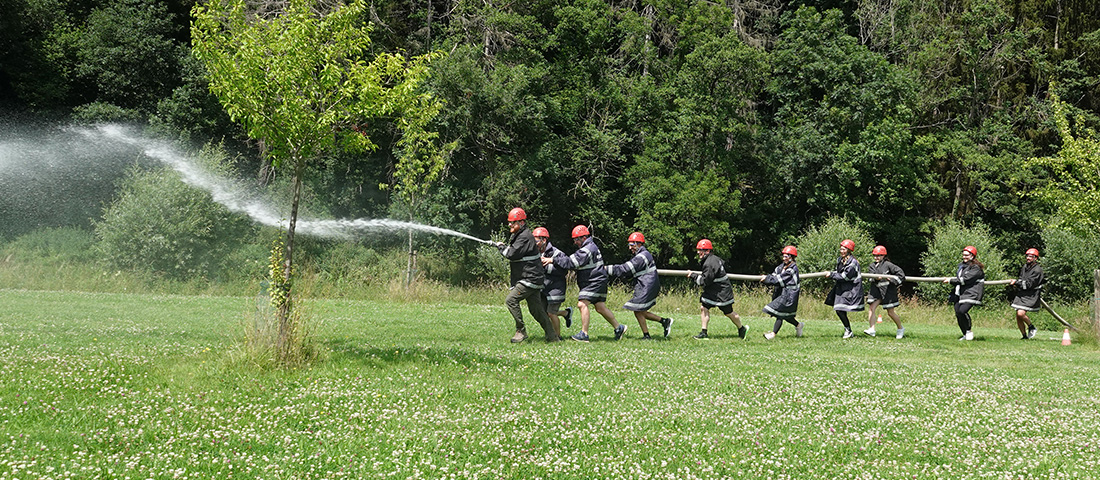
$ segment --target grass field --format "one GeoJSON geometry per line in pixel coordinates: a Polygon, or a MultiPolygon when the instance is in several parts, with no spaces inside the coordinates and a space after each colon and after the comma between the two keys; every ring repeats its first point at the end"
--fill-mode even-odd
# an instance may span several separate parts
{"type": "Polygon", "coordinates": [[[1061,331],[1041,331],[1037,341],[1022,342],[1000,313],[978,312],[977,341],[961,342],[946,310],[906,312],[907,338],[897,341],[888,322],[878,338],[839,339],[839,322],[807,299],[807,336],[798,340],[789,326],[771,343],[760,336],[772,322],[758,313],[758,298],[739,300],[738,306],[751,330],[749,341],[737,341],[732,324],[719,316],[712,320],[712,340],[695,341],[699,318],[689,299],[664,302],[677,320],[671,340],[640,342],[636,322],[624,312],[618,317],[631,328],[622,342],[611,341],[611,328],[601,319],[593,320],[592,342],[508,344],[512,326],[500,298],[469,298],[466,303],[314,300],[304,307],[317,326],[316,341],[327,354],[314,367],[289,372],[252,369],[239,353],[245,325],[255,309],[256,298],[7,290],[0,290],[0,478],[794,478],[1096,478],[1100,468],[1100,356],[1094,340],[1060,345],[1061,331]]]}

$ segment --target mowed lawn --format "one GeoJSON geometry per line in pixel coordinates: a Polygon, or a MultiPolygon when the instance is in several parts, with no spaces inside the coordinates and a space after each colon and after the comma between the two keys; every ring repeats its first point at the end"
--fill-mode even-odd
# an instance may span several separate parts
{"type": "Polygon", "coordinates": [[[306,305],[326,357],[314,367],[287,372],[258,371],[240,359],[240,345],[257,299],[0,290],[0,478],[741,478],[1097,478],[1100,467],[1100,356],[1094,343],[1061,346],[1059,332],[1041,332],[1035,341],[1020,341],[1016,330],[977,328],[977,341],[960,343],[954,326],[907,324],[907,339],[895,340],[887,322],[879,337],[842,340],[835,318],[807,319],[806,338],[796,338],[789,326],[771,343],[759,336],[772,322],[756,313],[745,315],[751,339],[740,342],[729,322],[715,315],[709,341],[691,339],[698,329],[697,311],[679,314],[671,339],[642,343],[634,318],[619,314],[630,327],[625,340],[615,343],[604,320],[593,320],[593,342],[508,344],[512,324],[503,306],[477,304],[323,300],[306,305]]]}

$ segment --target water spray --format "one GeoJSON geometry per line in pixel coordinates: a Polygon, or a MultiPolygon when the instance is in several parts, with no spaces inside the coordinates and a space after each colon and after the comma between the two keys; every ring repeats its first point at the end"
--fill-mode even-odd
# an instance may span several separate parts
{"type": "MultiPolygon", "coordinates": [[[[258,223],[272,227],[285,228],[287,220],[257,195],[251,194],[243,187],[229,180],[213,175],[173,147],[168,142],[140,137],[126,127],[115,124],[107,124],[91,128],[74,128],[73,130],[91,141],[101,142],[108,141],[139,148],[147,156],[168,166],[180,174],[185,183],[210,193],[214,201],[234,212],[245,214],[258,223]]],[[[331,238],[353,239],[366,232],[377,231],[394,232],[412,230],[439,235],[449,235],[489,245],[496,245],[494,241],[481,239],[449,229],[405,221],[386,219],[329,219],[299,218],[296,227],[298,232],[307,235],[331,238]]]]}

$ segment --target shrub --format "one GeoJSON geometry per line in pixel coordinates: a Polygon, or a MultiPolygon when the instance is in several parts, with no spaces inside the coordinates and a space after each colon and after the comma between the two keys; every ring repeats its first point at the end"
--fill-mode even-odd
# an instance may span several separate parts
{"type": "MultiPolygon", "coordinates": [[[[796,239],[799,254],[797,260],[799,271],[803,273],[826,271],[833,271],[836,266],[836,260],[839,256],[839,243],[845,239],[852,239],[856,245],[853,255],[860,261],[861,271],[865,271],[871,260],[870,251],[875,244],[870,235],[862,228],[853,224],[846,218],[834,216],[825,220],[822,224],[809,227],[796,239]]],[[[832,281],[824,279],[809,279],[803,284],[804,288],[822,290],[831,286],[832,281]]]]}
{"type": "Polygon", "coordinates": [[[236,247],[253,236],[250,221],[244,216],[230,212],[227,208],[214,202],[209,193],[184,184],[175,172],[165,169],[147,171],[134,168],[124,181],[119,197],[106,208],[102,219],[94,223],[101,257],[112,267],[161,274],[174,279],[185,279],[211,275],[226,266],[223,262],[236,247]]]}
{"type": "Polygon", "coordinates": [[[1057,221],[1046,227],[1042,233],[1042,240],[1045,246],[1040,252],[1042,256],[1040,261],[1046,276],[1045,294],[1069,300],[1080,300],[1092,297],[1094,286],[1094,270],[1100,267],[1100,236],[1070,231],[1056,226],[1057,221]]]}
{"type": "Polygon", "coordinates": [[[95,260],[94,248],[95,238],[93,233],[85,229],[73,227],[60,227],[43,229],[22,235],[9,243],[3,248],[3,257],[11,257],[16,260],[44,260],[49,263],[58,262],[63,263],[68,262],[85,263],[95,260]]]}
{"type": "MultiPolygon", "coordinates": [[[[1002,252],[995,247],[993,237],[988,227],[980,223],[968,228],[955,221],[947,221],[934,228],[933,239],[927,250],[921,257],[921,264],[924,275],[936,277],[950,277],[955,275],[961,259],[960,255],[963,248],[972,244],[978,251],[977,260],[985,265],[985,280],[996,280],[1008,278],[1002,252]]],[[[923,282],[918,285],[918,294],[924,299],[937,302],[946,300],[953,286],[940,283],[923,282]]],[[[1004,287],[988,285],[985,289],[985,297],[987,302],[1004,296],[1004,287]]]]}

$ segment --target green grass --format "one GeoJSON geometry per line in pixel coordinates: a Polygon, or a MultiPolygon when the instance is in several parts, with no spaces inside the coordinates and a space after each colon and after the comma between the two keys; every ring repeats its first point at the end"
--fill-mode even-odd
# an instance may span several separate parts
{"type": "Polygon", "coordinates": [[[1037,341],[1020,342],[1004,308],[978,310],[975,342],[960,342],[947,307],[904,306],[907,339],[896,341],[887,322],[878,338],[839,339],[839,322],[812,297],[804,299],[807,336],[798,340],[788,325],[772,343],[760,337],[772,321],[758,314],[763,292],[742,292],[737,305],[751,331],[747,343],[737,340],[731,323],[715,315],[711,341],[694,341],[699,315],[690,293],[671,294],[654,309],[677,318],[671,339],[641,343],[636,322],[623,311],[618,317],[631,328],[622,342],[611,341],[611,328],[600,318],[593,319],[591,344],[508,343],[512,328],[500,292],[467,292],[460,303],[429,301],[311,300],[303,307],[317,327],[315,341],[327,352],[322,363],[294,371],[263,371],[251,368],[240,351],[245,323],[255,309],[256,298],[14,290],[0,292],[0,478],[541,478],[1089,478],[1100,470],[1100,356],[1095,341],[1079,338],[1069,347],[1060,346],[1061,331],[1041,331],[1037,341]]]}

